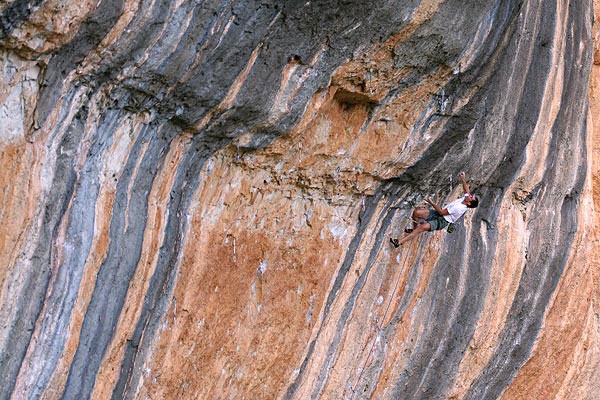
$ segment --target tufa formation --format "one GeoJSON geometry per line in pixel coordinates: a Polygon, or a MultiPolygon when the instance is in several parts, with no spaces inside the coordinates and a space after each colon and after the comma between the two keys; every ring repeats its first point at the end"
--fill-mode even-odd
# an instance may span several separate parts
{"type": "Polygon", "coordinates": [[[593,19],[600,16],[600,1],[516,0],[373,0],[299,1],[5,0],[0,9],[0,399],[596,399],[600,397],[599,247],[600,161],[600,32],[593,19]],[[460,195],[459,173],[464,170],[481,205],[467,213],[454,232],[427,233],[396,250],[388,241],[406,228],[411,209],[433,195],[443,204],[460,195]]]}

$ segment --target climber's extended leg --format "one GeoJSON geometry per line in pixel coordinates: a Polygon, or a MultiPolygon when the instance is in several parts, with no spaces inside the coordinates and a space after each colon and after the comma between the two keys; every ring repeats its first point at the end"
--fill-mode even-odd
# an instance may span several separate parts
{"type": "Polygon", "coordinates": [[[419,224],[409,233],[405,236],[400,239],[390,238],[390,241],[395,248],[397,248],[404,243],[408,241],[413,239],[421,233],[426,232],[431,230],[431,224],[428,222],[424,222],[419,224]]]}
{"type": "Polygon", "coordinates": [[[416,226],[412,232],[403,237],[399,240],[397,241],[398,245],[399,246],[406,242],[411,240],[413,239],[420,234],[424,232],[430,231],[431,227],[430,223],[429,222],[425,222],[416,226]]]}

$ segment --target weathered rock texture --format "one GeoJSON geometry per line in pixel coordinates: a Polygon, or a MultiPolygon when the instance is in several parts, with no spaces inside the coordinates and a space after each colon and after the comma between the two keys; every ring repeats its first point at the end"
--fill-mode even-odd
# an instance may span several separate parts
{"type": "Polygon", "coordinates": [[[599,249],[600,159],[600,37],[592,17],[600,15],[599,2],[551,0],[149,1],[8,0],[0,3],[0,197],[0,399],[62,398],[217,399],[596,399],[600,397],[599,249]],[[452,232],[427,233],[401,250],[390,248],[388,238],[402,232],[412,207],[433,194],[442,202],[460,194],[459,172],[464,169],[482,203],[452,232]]]}

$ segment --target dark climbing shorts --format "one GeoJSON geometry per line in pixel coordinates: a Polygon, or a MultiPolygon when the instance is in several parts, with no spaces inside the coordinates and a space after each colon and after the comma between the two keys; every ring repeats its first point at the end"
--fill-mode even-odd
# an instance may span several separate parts
{"type": "Polygon", "coordinates": [[[448,226],[449,222],[435,210],[430,210],[430,214],[425,220],[426,223],[427,221],[430,225],[430,231],[441,230],[448,226]]]}

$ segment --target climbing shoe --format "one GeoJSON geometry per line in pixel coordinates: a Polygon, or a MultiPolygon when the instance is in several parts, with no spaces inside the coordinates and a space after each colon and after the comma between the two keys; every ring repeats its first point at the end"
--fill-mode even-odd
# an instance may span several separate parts
{"type": "Polygon", "coordinates": [[[398,239],[390,238],[390,241],[392,245],[396,248],[398,248],[400,245],[398,239]]]}

